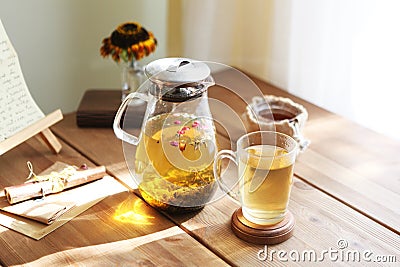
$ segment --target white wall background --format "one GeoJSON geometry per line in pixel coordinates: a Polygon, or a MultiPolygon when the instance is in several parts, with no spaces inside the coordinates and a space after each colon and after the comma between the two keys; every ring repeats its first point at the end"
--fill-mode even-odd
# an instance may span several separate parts
{"type": "Polygon", "coordinates": [[[379,132],[400,140],[399,108],[400,90],[400,37],[398,33],[400,24],[400,1],[396,0],[292,0],[291,13],[290,42],[287,78],[286,83],[289,91],[318,105],[347,117],[379,132]]]}
{"type": "MultiPolygon", "coordinates": [[[[398,124],[400,91],[399,67],[400,57],[399,17],[400,0],[183,0],[179,17],[182,22],[180,27],[172,30],[181,31],[183,43],[180,55],[219,62],[239,67],[318,105],[347,117],[375,130],[400,139],[400,124],[398,124]]],[[[99,53],[101,42],[120,23],[132,20],[140,22],[148,29],[152,30],[160,43],[155,53],[145,59],[144,63],[167,55],[168,0],[0,0],[0,17],[18,53],[25,78],[33,96],[46,114],[60,107],[64,113],[76,110],[84,91],[89,88],[120,88],[120,68],[111,60],[102,58],[99,53]]],[[[173,37],[169,43],[175,44],[173,37]]]]}
{"type": "Polygon", "coordinates": [[[241,68],[290,92],[317,105],[344,116],[377,131],[400,140],[400,126],[398,122],[400,114],[400,81],[399,77],[400,67],[400,0],[217,0],[185,0],[183,6],[182,18],[183,42],[183,55],[204,60],[218,61],[241,68]]]}
{"type": "Polygon", "coordinates": [[[156,52],[142,61],[145,63],[160,57],[165,57],[166,49],[166,31],[167,1],[160,0],[21,0],[0,0],[0,17],[11,41],[18,54],[25,79],[32,95],[43,111],[48,113],[60,107],[64,113],[76,110],[84,91],[89,88],[119,88],[121,83],[120,74],[120,67],[110,59],[103,59],[100,55],[99,51],[103,38],[108,37],[113,30],[121,23],[128,21],[137,21],[154,33],[159,42],[156,52]]]}

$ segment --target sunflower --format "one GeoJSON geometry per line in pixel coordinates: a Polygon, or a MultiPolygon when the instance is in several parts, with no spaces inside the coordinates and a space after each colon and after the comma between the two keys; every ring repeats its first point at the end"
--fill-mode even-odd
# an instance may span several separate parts
{"type": "Polygon", "coordinates": [[[125,62],[129,62],[134,59],[139,60],[153,52],[154,52],[157,45],[157,41],[152,32],[148,31],[138,23],[134,22],[127,22],[120,25],[112,32],[110,37],[105,38],[102,43],[100,50],[101,55],[105,58],[111,55],[112,59],[116,62],[119,63],[121,59],[125,62]]]}

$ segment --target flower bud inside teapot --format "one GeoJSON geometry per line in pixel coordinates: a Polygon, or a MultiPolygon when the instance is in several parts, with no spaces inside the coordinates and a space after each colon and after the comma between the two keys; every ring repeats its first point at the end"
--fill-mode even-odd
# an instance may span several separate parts
{"type": "Polygon", "coordinates": [[[145,93],[135,92],[128,95],[118,110],[114,122],[114,131],[117,137],[130,144],[136,146],[136,151],[130,155],[125,152],[125,160],[134,162],[132,173],[142,196],[149,204],[159,209],[170,212],[182,212],[200,209],[211,199],[216,188],[213,173],[213,166],[214,156],[218,152],[215,129],[208,103],[207,91],[208,87],[214,85],[214,81],[210,74],[210,69],[205,63],[185,58],[163,58],[150,63],[145,67],[145,72],[149,80],[146,84],[145,93]],[[121,128],[121,116],[129,116],[126,111],[130,101],[138,98],[148,103],[141,128],[140,134],[136,136],[121,128]]]}

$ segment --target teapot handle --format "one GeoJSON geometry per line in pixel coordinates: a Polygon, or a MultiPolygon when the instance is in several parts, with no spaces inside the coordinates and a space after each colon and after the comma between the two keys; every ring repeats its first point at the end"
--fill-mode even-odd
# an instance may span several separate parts
{"type": "Polygon", "coordinates": [[[142,94],[144,93],[133,92],[128,95],[124,100],[118,110],[113,123],[113,128],[114,132],[117,137],[118,138],[124,141],[134,145],[138,145],[139,141],[139,138],[133,135],[128,133],[121,128],[120,123],[122,115],[123,115],[126,108],[130,101],[134,98],[138,98],[148,103],[149,99],[148,95],[142,94]]]}

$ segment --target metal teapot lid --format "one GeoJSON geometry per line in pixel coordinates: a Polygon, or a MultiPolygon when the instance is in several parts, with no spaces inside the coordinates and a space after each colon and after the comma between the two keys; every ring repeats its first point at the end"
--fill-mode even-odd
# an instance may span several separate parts
{"type": "Polygon", "coordinates": [[[161,94],[163,100],[177,102],[182,102],[192,98],[198,97],[209,88],[207,87],[215,83],[210,76],[210,70],[206,63],[186,58],[163,58],[154,61],[148,64],[145,69],[145,73],[152,82],[159,86],[150,91],[153,94],[161,94]]]}

